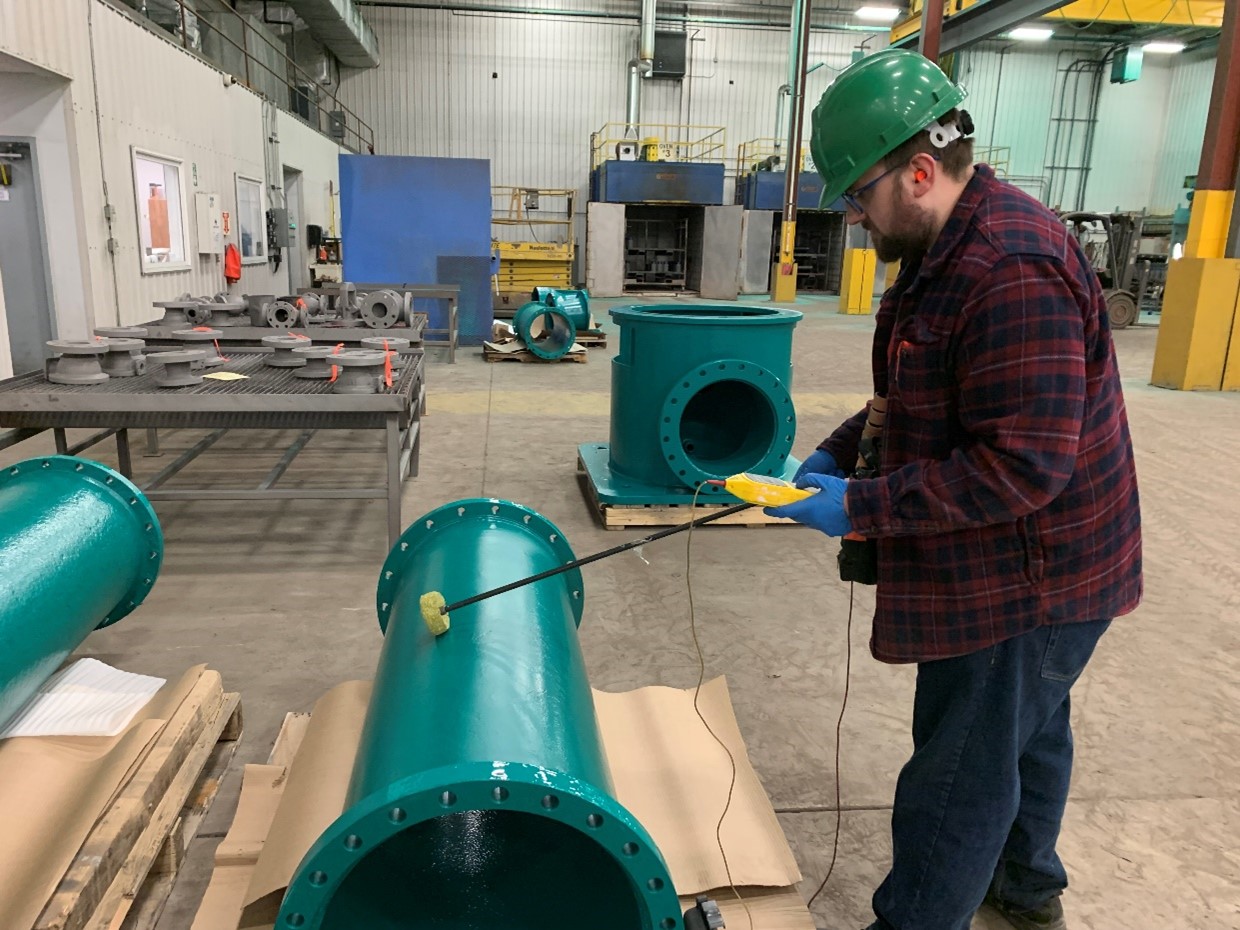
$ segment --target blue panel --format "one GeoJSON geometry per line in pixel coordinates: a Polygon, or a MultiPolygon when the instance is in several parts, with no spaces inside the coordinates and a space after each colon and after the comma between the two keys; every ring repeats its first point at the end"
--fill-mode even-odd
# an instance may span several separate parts
{"type": "MultiPolygon", "coordinates": [[[[486,160],[391,156],[341,155],[340,160],[341,202],[344,274],[345,280],[381,283],[460,284],[459,329],[461,344],[476,345],[489,336],[491,319],[489,277],[491,234],[490,162],[486,160]]],[[[431,327],[446,327],[446,312],[439,301],[419,302],[419,308],[431,313],[431,327]]]]}
{"type": "Polygon", "coordinates": [[[616,203],[681,203],[707,205],[722,205],[725,169],[723,164],[631,161],[606,161],[591,174],[591,197],[597,201],[616,203]]]}
{"type": "MultiPolygon", "coordinates": [[[[768,210],[781,211],[783,207],[784,186],[786,177],[785,172],[751,171],[737,180],[737,201],[750,210],[768,210]]],[[[802,172],[799,177],[798,210],[818,210],[823,185],[821,176],[814,172],[802,172]]]]}

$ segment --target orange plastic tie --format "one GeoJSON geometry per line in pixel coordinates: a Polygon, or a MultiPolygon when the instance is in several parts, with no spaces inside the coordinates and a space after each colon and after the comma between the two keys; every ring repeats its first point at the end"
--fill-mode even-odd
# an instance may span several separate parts
{"type": "MultiPolygon", "coordinates": [[[[339,366],[335,365],[331,365],[331,374],[329,379],[329,383],[334,383],[337,379],[339,371],[339,366]]],[[[331,355],[339,355],[344,346],[343,342],[336,345],[331,355]]]]}
{"type": "Polygon", "coordinates": [[[384,378],[386,387],[391,388],[393,382],[392,375],[393,370],[391,360],[393,353],[389,348],[388,340],[385,336],[383,341],[384,349],[384,378]]]}

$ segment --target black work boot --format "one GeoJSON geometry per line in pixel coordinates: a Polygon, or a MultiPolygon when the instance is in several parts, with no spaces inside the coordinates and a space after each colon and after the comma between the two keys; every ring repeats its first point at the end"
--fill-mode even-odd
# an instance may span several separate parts
{"type": "Polygon", "coordinates": [[[1058,894],[1039,907],[1031,910],[1022,909],[1001,900],[992,892],[988,892],[983,903],[998,913],[1017,930],[1067,930],[1062,905],[1058,894]]]}

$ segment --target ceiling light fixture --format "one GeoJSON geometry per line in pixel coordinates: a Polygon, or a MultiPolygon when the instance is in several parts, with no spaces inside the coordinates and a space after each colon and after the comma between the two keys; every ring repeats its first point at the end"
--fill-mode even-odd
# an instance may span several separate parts
{"type": "Polygon", "coordinates": [[[863,6],[855,11],[854,15],[859,19],[877,22],[893,22],[899,17],[901,12],[899,8],[891,6],[863,6]]]}
{"type": "Polygon", "coordinates": [[[1013,39],[1023,41],[1045,41],[1051,38],[1054,34],[1053,28],[1022,26],[1009,31],[1008,36],[1013,39]]]}
{"type": "Polygon", "coordinates": [[[1173,54],[1183,52],[1186,46],[1182,43],[1167,41],[1155,41],[1144,44],[1143,51],[1150,53],[1173,54]]]}

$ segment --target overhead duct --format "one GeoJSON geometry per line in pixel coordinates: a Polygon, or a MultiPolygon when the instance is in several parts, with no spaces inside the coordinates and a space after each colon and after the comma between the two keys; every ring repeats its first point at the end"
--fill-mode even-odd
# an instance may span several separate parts
{"type": "Polygon", "coordinates": [[[306,24],[313,36],[345,66],[360,68],[373,68],[379,66],[379,58],[377,37],[352,0],[289,0],[289,4],[306,24]]]}
{"type": "Polygon", "coordinates": [[[641,81],[649,76],[653,69],[654,56],[656,0],[642,0],[641,18],[639,29],[639,51],[637,57],[629,61],[626,103],[626,138],[636,138],[641,112],[641,81]]]}

